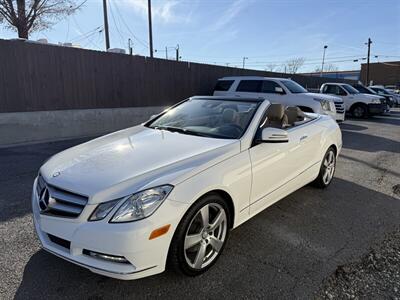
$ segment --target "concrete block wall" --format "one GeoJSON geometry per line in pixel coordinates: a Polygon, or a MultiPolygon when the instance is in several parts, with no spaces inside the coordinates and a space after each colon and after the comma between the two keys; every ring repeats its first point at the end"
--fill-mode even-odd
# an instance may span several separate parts
{"type": "Polygon", "coordinates": [[[81,137],[101,135],[139,124],[149,119],[152,115],[160,113],[166,107],[160,106],[150,106],[146,107],[139,107],[96,109],[68,110],[45,111],[0,113],[0,147],[16,145],[26,143],[30,143],[50,141],[81,137]]]}

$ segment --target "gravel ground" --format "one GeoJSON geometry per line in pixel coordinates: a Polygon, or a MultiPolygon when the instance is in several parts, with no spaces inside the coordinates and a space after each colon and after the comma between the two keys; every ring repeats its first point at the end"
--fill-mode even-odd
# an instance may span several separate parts
{"type": "Polygon", "coordinates": [[[331,299],[400,299],[400,228],[387,236],[382,243],[373,247],[369,253],[365,255],[359,260],[355,262],[339,266],[334,273],[329,278],[325,280],[324,285],[319,295],[320,298],[331,299]]]}
{"type": "Polygon", "coordinates": [[[372,249],[381,256],[372,255],[375,265],[389,272],[391,257],[386,249],[395,249],[396,245],[383,241],[385,236],[400,227],[400,196],[398,186],[400,182],[400,110],[396,110],[391,115],[363,120],[347,120],[341,126],[344,144],[337,166],[335,177],[328,189],[322,191],[309,186],[305,187],[276,203],[233,231],[224,251],[217,264],[205,274],[194,278],[179,276],[169,272],[134,281],[120,281],[100,276],[49,254],[41,249],[33,229],[30,200],[32,183],[40,166],[48,156],[84,141],[73,140],[0,149],[0,299],[144,299],[151,298],[174,299],[200,298],[213,299],[230,298],[307,299],[324,296],[325,289],[335,298],[344,298],[344,293],[339,293],[345,286],[342,278],[349,278],[348,282],[354,285],[354,295],[359,295],[358,287],[366,276],[383,290],[371,290],[364,298],[390,298],[396,294],[383,273],[374,274],[369,267],[362,272],[355,261],[365,262],[364,255],[372,249]],[[345,273],[337,266],[352,266],[356,272],[345,273]],[[382,248],[378,245],[389,245],[382,248]]]}

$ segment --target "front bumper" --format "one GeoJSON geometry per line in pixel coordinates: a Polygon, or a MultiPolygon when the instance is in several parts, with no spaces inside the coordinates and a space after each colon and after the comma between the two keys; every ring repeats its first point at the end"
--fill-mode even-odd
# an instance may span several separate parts
{"type": "Polygon", "coordinates": [[[169,247],[174,231],[187,208],[186,204],[167,199],[151,217],[139,221],[119,224],[108,224],[108,218],[99,221],[87,222],[88,218],[97,205],[87,205],[78,218],[72,219],[41,214],[37,199],[36,188],[36,180],[35,182],[32,195],[33,218],[36,231],[43,248],[47,251],[68,261],[86,268],[95,273],[119,279],[136,279],[164,272],[169,247]],[[87,251],[93,251],[114,256],[124,257],[128,262],[114,262],[87,255],[87,251]],[[170,223],[169,233],[149,241],[150,233],[155,229],[170,223]]]}
{"type": "Polygon", "coordinates": [[[368,104],[368,110],[369,114],[381,114],[385,113],[387,108],[386,104],[382,104],[382,103],[380,104],[368,104]]]}

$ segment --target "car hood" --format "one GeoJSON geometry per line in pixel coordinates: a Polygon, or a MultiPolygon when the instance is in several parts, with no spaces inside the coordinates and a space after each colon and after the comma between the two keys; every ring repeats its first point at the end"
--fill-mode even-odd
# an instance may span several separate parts
{"type": "Polygon", "coordinates": [[[361,94],[356,94],[353,96],[357,99],[364,99],[371,100],[381,99],[385,98],[379,95],[367,94],[363,94],[359,93],[361,94]]]}
{"type": "Polygon", "coordinates": [[[335,96],[319,93],[308,93],[304,94],[312,98],[325,100],[337,102],[342,102],[344,101],[340,98],[335,96]]]}
{"type": "Polygon", "coordinates": [[[234,140],[200,137],[162,130],[149,129],[141,125],[107,135],[66,150],[50,158],[42,167],[40,172],[48,184],[89,197],[89,203],[97,203],[125,196],[143,189],[163,184],[171,184],[175,185],[206,168],[240,152],[240,140],[234,140]]]}

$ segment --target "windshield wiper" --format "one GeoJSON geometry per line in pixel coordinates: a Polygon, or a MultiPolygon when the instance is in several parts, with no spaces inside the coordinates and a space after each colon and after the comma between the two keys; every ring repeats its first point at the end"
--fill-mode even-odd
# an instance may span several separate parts
{"type": "Polygon", "coordinates": [[[203,134],[198,132],[189,130],[184,128],[169,126],[155,126],[154,129],[162,130],[166,130],[172,132],[176,132],[184,134],[193,135],[198,136],[209,137],[207,134],[203,134]]]}

